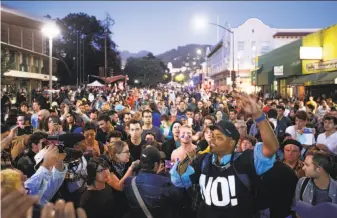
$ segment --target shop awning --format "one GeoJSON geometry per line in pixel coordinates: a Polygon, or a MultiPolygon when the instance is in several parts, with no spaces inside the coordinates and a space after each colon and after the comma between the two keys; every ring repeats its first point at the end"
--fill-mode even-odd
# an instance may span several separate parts
{"type": "Polygon", "coordinates": [[[116,75],[118,76],[103,78],[105,77],[100,78],[107,83],[113,83],[120,80],[126,80],[124,79],[128,80],[128,76],[126,75],[127,76],[121,75],[116,75]]]}
{"type": "Polygon", "coordinates": [[[317,85],[319,80],[326,75],[322,73],[317,73],[313,74],[303,75],[293,80],[290,85],[303,85],[308,86],[313,85],[317,85]]]}
{"type": "Polygon", "coordinates": [[[337,84],[336,81],[337,83],[337,71],[333,71],[333,72],[324,73],[325,75],[317,82],[320,84],[337,84]]]}
{"type": "MultiPolygon", "coordinates": [[[[49,81],[49,75],[45,74],[35,73],[19,71],[13,70],[8,71],[10,72],[5,72],[4,75],[5,76],[21,78],[28,79],[33,79],[45,81],[49,81]]],[[[54,76],[52,76],[52,80],[55,81],[57,81],[57,78],[54,76]]]]}

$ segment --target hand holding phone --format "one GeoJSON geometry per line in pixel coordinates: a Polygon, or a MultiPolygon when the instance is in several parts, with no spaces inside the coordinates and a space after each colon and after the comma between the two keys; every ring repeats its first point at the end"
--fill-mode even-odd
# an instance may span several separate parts
{"type": "Polygon", "coordinates": [[[169,160],[165,160],[165,168],[170,169],[173,167],[174,163],[173,162],[169,160]]]}

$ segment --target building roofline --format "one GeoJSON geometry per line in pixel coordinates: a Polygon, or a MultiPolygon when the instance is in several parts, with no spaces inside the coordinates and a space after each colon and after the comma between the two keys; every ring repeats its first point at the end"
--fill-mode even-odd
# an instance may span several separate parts
{"type": "Polygon", "coordinates": [[[12,8],[2,3],[1,6],[1,11],[21,17],[35,21],[43,23],[45,23],[56,22],[51,19],[50,19],[43,17],[37,17],[24,12],[18,10],[14,8],[12,8]]]}
{"type": "Polygon", "coordinates": [[[277,30],[277,32],[291,32],[295,33],[300,32],[316,32],[322,29],[319,28],[315,28],[307,29],[309,28],[297,29],[299,28],[295,29],[288,29],[276,28],[277,30]]]}
{"type": "Polygon", "coordinates": [[[207,54],[207,58],[211,57],[217,50],[221,48],[223,43],[223,39],[221,39],[215,46],[211,48],[209,54],[207,54]]]}

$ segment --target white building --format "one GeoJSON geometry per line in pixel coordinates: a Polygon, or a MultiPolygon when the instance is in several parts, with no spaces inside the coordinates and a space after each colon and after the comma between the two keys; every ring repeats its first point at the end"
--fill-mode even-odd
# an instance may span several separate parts
{"type": "Polygon", "coordinates": [[[248,92],[254,91],[251,85],[250,73],[255,68],[255,64],[256,57],[296,40],[304,36],[319,30],[320,29],[285,29],[273,28],[267,25],[257,18],[250,18],[241,25],[235,28],[230,28],[227,24],[225,28],[232,29],[233,34],[230,33],[224,30],[225,32],[222,38],[207,54],[208,74],[214,81],[214,88],[230,89],[232,83],[230,73],[233,69],[233,57],[234,59],[234,69],[236,72],[236,83],[238,88],[241,88],[248,92]],[[232,45],[233,35],[234,37],[234,57],[232,51],[233,43],[232,45]]]}

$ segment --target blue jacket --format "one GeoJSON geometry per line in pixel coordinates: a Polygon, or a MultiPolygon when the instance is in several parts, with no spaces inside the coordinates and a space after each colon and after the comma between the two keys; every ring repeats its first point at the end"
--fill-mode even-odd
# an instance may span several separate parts
{"type": "Polygon", "coordinates": [[[161,114],[156,111],[152,112],[152,125],[156,126],[156,127],[160,128],[161,124],[161,120],[160,117],[161,119],[161,114]]]}
{"type": "Polygon", "coordinates": [[[30,195],[38,195],[40,198],[40,204],[43,205],[47,204],[49,200],[51,200],[55,194],[59,189],[63,182],[64,181],[67,170],[68,170],[66,166],[64,166],[64,170],[62,172],[58,171],[54,166],[51,172],[46,168],[42,166],[41,166],[32,177],[25,181],[24,185],[30,195]]]}
{"type": "MultiPolygon", "coordinates": [[[[170,178],[159,175],[152,172],[140,171],[136,178],[136,184],[140,194],[148,209],[153,217],[168,218],[172,217],[176,217],[176,209],[179,204],[179,200],[183,197],[184,193],[184,189],[175,187],[170,181],[170,178]]],[[[129,177],[125,180],[124,187],[124,191],[128,200],[130,207],[130,217],[144,218],[146,217],[139,204],[136,198],[132,188],[131,182],[134,177],[129,177]]]]}

